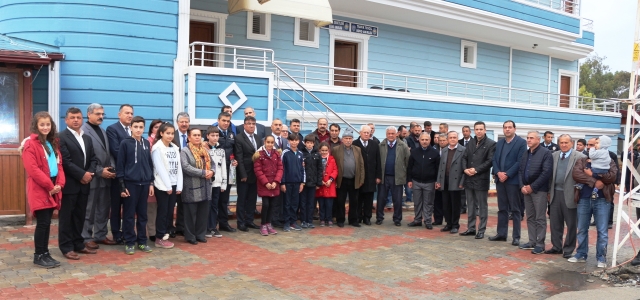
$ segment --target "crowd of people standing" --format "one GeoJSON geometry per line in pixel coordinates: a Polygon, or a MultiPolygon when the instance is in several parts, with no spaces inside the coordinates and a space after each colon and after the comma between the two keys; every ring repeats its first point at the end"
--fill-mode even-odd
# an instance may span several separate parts
{"type": "MultiPolygon", "coordinates": [[[[100,126],[105,118],[103,105],[93,103],[87,107],[87,123],[80,108],[68,108],[65,117],[66,129],[58,133],[50,115],[45,112],[36,113],[31,124],[31,135],[22,142],[21,151],[27,178],[29,208],[36,219],[34,265],[48,268],[60,266],[48,251],[49,230],[54,210],[59,210],[59,247],[65,259],[78,260],[81,254],[96,254],[101,245],[124,245],[125,254],[153,251],[148,242],[166,250],[175,246],[171,239],[181,235],[189,244],[207,243],[207,238],[222,237],[220,231],[229,232],[257,230],[263,236],[276,235],[278,227],[287,232],[315,228],[314,219],[323,227],[370,226],[375,214],[375,225],[384,224],[387,198],[391,200],[393,225],[402,226],[403,193],[414,202],[414,219],[407,226],[430,229],[443,224],[439,231],[484,239],[487,225],[490,182],[494,178],[498,203],[497,233],[489,241],[507,241],[512,220],[511,244],[536,254],[560,254],[571,262],[585,262],[588,254],[588,236],[592,215],[597,232],[596,259],[599,267],[605,267],[611,207],[619,172],[617,158],[608,158],[609,138],[605,136],[574,142],[568,134],[561,134],[554,145],[552,132],[529,131],[524,139],[517,135],[515,122],[509,119],[503,123],[504,138],[497,142],[487,137],[485,122],[462,127],[462,138],[444,122],[435,133],[429,121],[385,128],[385,138],[381,141],[374,137],[374,123],[362,125],[356,139],[351,128],[343,129],[321,117],[314,132],[303,137],[299,119],[291,120],[288,127],[276,118],[269,128],[256,122],[254,109],[244,109],[244,122],[240,125],[231,124],[232,107],[224,105],[215,123],[204,130],[191,126],[189,114],[179,113],[174,123],[158,120],[149,121],[135,115],[133,106],[125,104],[119,108],[118,121],[104,129],[100,126]],[[230,226],[228,208],[232,184],[237,187],[236,228],[230,226]],[[548,213],[551,230],[551,249],[544,248],[548,213]],[[521,220],[526,216],[528,240],[521,242],[521,220]],[[461,232],[459,219],[467,213],[467,229],[461,232]],[[262,199],[261,212],[257,211],[257,197],[262,199]],[[260,225],[255,223],[255,214],[260,214],[260,225]],[[147,138],[142,137],[148,124],[147,138]],[[108,222],[112,233],[108,238],[108,222]]],[[[640,265],[640,252],[632,264],[640,265]]]]}

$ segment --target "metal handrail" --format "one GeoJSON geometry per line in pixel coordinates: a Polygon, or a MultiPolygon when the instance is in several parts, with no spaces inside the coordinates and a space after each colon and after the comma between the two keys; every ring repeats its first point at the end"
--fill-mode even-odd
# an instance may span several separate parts
{"type": "Polygon", "coordinates": [[[567,13],[575,14],[579,14],[580,0],[525,0],[523,1],[534,3],[538,5],[548,7],[552,9],[563,11],[567,13]]]}

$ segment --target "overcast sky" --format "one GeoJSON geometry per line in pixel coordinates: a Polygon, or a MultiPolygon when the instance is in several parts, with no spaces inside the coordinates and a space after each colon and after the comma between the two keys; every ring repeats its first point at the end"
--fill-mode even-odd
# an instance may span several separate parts
{"type": "Polygon", "coordinates": [[[638,0],[581,0],[582,5],[581,12],[582,17],[594,20],[595,40],[595,52],[600,56],[607,56],[605,63],[609,65],[612,71],[623,70],[630,71],[631,66],[633,37],[635,30],[635,23],[637,4],[638,0]]]}

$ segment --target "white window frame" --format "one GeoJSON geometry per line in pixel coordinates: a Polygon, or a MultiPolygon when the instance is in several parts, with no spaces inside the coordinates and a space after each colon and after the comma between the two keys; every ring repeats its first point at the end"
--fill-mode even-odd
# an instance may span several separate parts
{"type": "Polygon", "coordinates": [[[460,55],[460,66],[464,68],[470,68],[474,69],[477,68],[477,51],[478,53],[477,43],[469,41],[463,40],[461,40],[460,55]],[[465,47],[469,47],[473,48],[473,50],[472,59],[473,63],[468,63],[464,61],[464,49],[465,47]]]}
{"type": "Polygon", "coordinates": [[[366,71],[368,70],[368,43],[370,36],[362,34],[343,31],[339,30],[329,29],[330,39],[329,44],[330,49],[329,56],[329,65],[330,69],[329,76],[329,85],[333,86],[334,80],[334,71],[333,71],[335,55],[335,40],[357,43],[358,45],[358,61],[357,63],[358,69],[366,72],[360,72],[360,77],[358,81],[358,87],[362,88],[367,86],[367,75],[366,71]]]}
{"type": "Polygon", "coordinates": [[[247,39],[265,41],[271,41],[271,14],[267,13],[260,13],[266,17],[264,21],[265,27],[264,26],[265,34],[254,34],[252,30],[253,26],[253,12],[247,12],[247,39]]]}
{"type": "MultiPolygon", "coordinates": [[[[577,104],[575,96],[578,96],[578,86],[579,72],[561,69],[558,70],[557,87],[557,94],[560,95],[561,85],[561,77],[564,76],[570,77],[570,97],[570,103],[569,108],[575,108],[577,104]]],[[[558,108],[560,105],[560,101],[558,101],[558,108]]]]}
{"type": "Polygon", "coordinates": [[[310,24],[310,26],[313,26],[314,34],[313,32],[314,39],[315,40],[311,41],[300,40],[300,24],[302,19],[298,18],[295,18],[294,31],[294,45],[315,48],[319,48],[320,32],[319,28],[314,24],[312,20],[307,20],[310,24]]]}
{"type": "MultiPolygon", "coordinates": [[[[190,9],[189,20],[194,21],[209,23],[214,23],[215,25],[214,43],[222,44],[226,44],[226,21],[228,14],[199,10],[194,9],[190,9]]],[[[220,54],[216,54],[214,58],[215,62],[215,66],[224,67],[224,63],[221,61],[225,59],[221,53],[224,53],[224,47],[219,47],[215,50],[220,54]]],[[[187,36],[189,35],[187,32],[187,36]]]]}

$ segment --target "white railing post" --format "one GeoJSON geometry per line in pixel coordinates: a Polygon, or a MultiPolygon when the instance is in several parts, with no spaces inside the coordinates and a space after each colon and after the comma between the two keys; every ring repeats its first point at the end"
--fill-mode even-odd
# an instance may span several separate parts
{"type": "Polygon", "coordinates": [[[233,69],[237,69],[237,58],[236,53],[237,55],[237,49],[235,48],[233,48],[233,69]]]}
{"type": "Polygon", "coordinates": [[[263,51],[263,71],[266,71],[267,65],[266,51],[263,51]]]}
{"type": "Polygon", "coordinates": [[[304,83],[307,83],[307,66],[304,66],[304,83]]]}
{"type": "Polygon", "coordinates": [[[382,74],[382,90],[386,89],[385,88],[385,74],[382,74]]]}
{"type": "Polygon", "coordinates": [[[447,80],[446,85],[446,96],[449,96],[449,83],[447,80]]]}
{"type": "Polygon", "coordinates": [[[409,91],[408,90],[408,77],[405,76],[405,92],[409,91]]]}
{"type": "Polygon", "coordinates": [[[201,64],[199,65],[204,66],[204,61],[205,57],[204,52],[204,47],[205,47],[203,43],[201,46],[201,58],[200,60],[201,64]]]}

